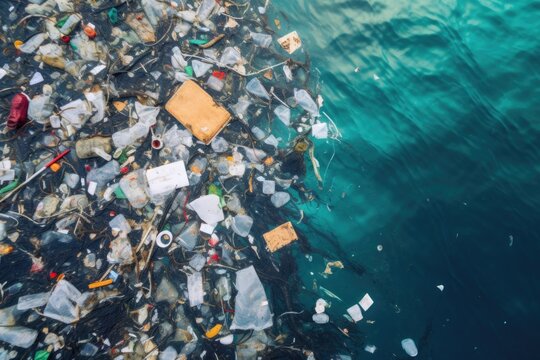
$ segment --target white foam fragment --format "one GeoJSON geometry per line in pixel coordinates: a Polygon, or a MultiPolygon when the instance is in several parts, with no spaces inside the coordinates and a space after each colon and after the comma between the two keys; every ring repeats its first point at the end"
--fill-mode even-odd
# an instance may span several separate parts
{"type": "Polygon", "coordinates": [[[90,181],[88,184],[88,190],[87,190],[90,195],[94,195],[96,191],[97,187],[97,182],[90,181]]]}
{"type": "Polygon", "coordinates": [[[440,284],[442,285],[437,285],[437,288],[442,292],[444,289],[445,288],[444,285],[440,284]]]}

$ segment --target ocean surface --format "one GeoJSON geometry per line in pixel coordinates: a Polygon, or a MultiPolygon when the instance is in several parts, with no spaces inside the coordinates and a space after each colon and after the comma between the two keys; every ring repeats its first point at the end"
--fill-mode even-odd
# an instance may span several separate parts
{"type": "Polygon", "coordinates": [[[273,0],[272,16],[281,20],[280,34],[297,29],[320,80],[325,112],[334,120],[343,136],[341,141],[317,140],[315,152],[324,178],[324,188],[318,191],[320,200],[302,207],[313,229],[309,234],[310,243],[331,253],[333,258],[314,255],[311,259],[297,253],[305,286],[311,289],[313,281],[337,295],[342,301],[328,297],[320,289],[318,294],[333,303],[328,312],[334,320],[369,292],[375,303],[356,326],[363,334],[356,358],[371,359],[407,358],[399,343],[404,337],[416,340],[420,359],[537,359],[540,336],[540,284],[539,280],[540,223],[540,1],[447,1],[273,0]],[[342,260],[346,267],[325,278],[322,274],[327,260],[342,260]],[[366,343],[378,347],[373,355],[363,350],[366,343]]]}

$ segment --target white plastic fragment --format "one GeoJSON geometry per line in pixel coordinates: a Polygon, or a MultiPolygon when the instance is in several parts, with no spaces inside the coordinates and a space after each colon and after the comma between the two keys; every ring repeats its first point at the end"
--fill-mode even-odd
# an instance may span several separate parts
{"type": "Polygon", "coordinates": [[[371,345],[369,344],[364,347],[364,349],[365,351],[373,354],[376,350],[377,349],[375,345],[371,345]]]}
{"type": "Polygon", "coordinates": [[[327,123],[324,123],[320,122],[322,123],[317,123],[312,126],[312,136],[318,139],[324,139],[328,138],[328,128],[327,123]]]}
{"type": "Polygon", "coordinates": [[[91,70],[90,69],[90,73],[94,75],[95,76],[100,73],[100,72],[106,68],[106,65],[101,64],[96,66],[91,70]]]}
{"type": "Polygon", "coordinates": [[[88,184],[88,190],[87,190],[90,195],[94,195],[96,192],[97,186],[98,184],[96,182],[92,181],[91,180],[88,184]]]}
{"type": "Polygon", "coordinates": [[[212,67],[213,65],[209,63],[207,63],[197,60],[193,60],[192,63],[193,70],[196,77],[200,77],[207,73],[212,67]]]}
{"type": "Polygon", "coordinates": [[[418,351],[415,342],[410,338],[406,338],[401,341],[401,345],[404,350],[408,355],[412,357],[416,357],[418,355],[418,351]]]}
{"type": "Polygon", "coordinates": [[[368,293],[366,293],[359,303],[363,310],[366,311],[372,306],[374,302],[368,293]]]}
{"type": "Polygon", "coordinates": [[[192,307],[200,305],[204,302],[203,281],[201,272],[196,272],[191,275],[187,275],[187,282],[189,297],[190,306],[192,307]]]}
{"type": "Polygon", "coordinates": [[[305,110],[310,113],[310,115],[314,116],[319,116],[319,110],[317,105],[306,90],[303,89],[299,90],[295,89],[294,92],[294,97],[297,103],[305,110]]]}
{"type": "Polygon", "coordinates": [[[156,196],[166,194],[176,189],[184,187],[189,185],[189,182],[185,166],[183,161],[178,161],[147,170],[146,177],[149,187],[149,192],[150,196],[156,196]]]}
{"type": "Polygon", "coordinates": [[[440,284],[442,285],[437,285],[437,288],[442,292],[444,289],[445,288],[444,285],[440,284]]]}
{"type": "Polygon", "coordinates": [[[250,217],[246,215],[237,215],[233,218],[232,225],[232,230],[238,235],[244,237],[248,236],[250,231],[253,224],[253,219],[250,217]]]}
{"type": "Polygon", "coordinates": [[[18,300],[17,306],[17,310],[26,310],[43,306],[46,304],[49,298],[50,294],[49,292],[42,292],[44,293],[39,293],[21,296],[18,300]]]}
{"type": "Polygon", "coordinates": [[[279,105],[274,109],[274,113],[278,118],[280,120],[287,126],[291,125],[290,124],[290,120],[291,114],[290,108],[287,107],[283,105],[279,105]]]}
{"type": "Polygon", "coordinates": [[[224,215],[222,210],[220,206],[220,199],[217,195],[211,194],[200,197],[188,204],[189,208],[196,212],[199,217],[203,221],[208,224],[216,224],[224,219],[224,215]]]}
{"type": "Polygon", "coordinates": [[[328,304],[324,299],[320,298],[316,301],[315,310],[315,311],[317,314],[324,313],[326,308],[326,307],[328,304]]]}
{"type": "Polygon", "coordinates": [[[29,85],[34,85],[40,83],[44,81],[43,75],[39,72],[36,72],[32,77],[29,83],[29,85]]]}
{"type": "Polygon", "coordinates": [[[347,309],[347,313],[350,315],[354,322],[362,321],[363,317],[360,307],[356,304],[351,307],[347,309]]]}
{"type": "Polygon", "coordinates": [[[214,224],[210,224],[203,223],[200,227],[200,231],[203,233],[211,235],[214,232],[215,226],[214,224]]]}
{"type": "Polygon", "coordinates": [[[315,323],[320,324],[325,324],[329,322],[329,316],[325,313],[322,313],[318,314],[314,314],[312,317],[312,319],[315,323]]]}

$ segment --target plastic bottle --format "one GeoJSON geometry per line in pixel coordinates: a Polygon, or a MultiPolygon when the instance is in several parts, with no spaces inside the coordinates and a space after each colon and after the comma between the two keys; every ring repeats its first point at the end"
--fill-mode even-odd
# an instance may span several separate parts
{"type": "Polygon", "coordinates": [[[146,181],[145,172],[143,169],[139,169],[130,173],[126,175],[121,179],[119,183],[121,189],[130,203],[133,207],[138,209],[143,207],[149,202],[149,198],[145,190],[146,186],[147,188],[146,181]]]}
{"type": "Polygon", "coordinates": [[[96,136],[91,138],[83,139],[77,141],[75,146],[76,150],[77,157],[81,159],[85,159],[100,156],[100,155],[96,153],[96,149],[99,149],[107,154],[110,154],[112,150],[112,139],[109,137],[96,136]]]}
{"type": "Polygon", "coordinates": [[[35,35],[28,40],[19,47],[18,46],[18,50],[24,53],[31,54],[29,53],[34,53],[43,42],[48,38],[48,34],[46,33],[40,33],[35,35]]]}
{"type": "Polygon", "coordinates": [[[57,25],[60,29],[59,29],[61,33],[65,35],[69,35],[76,27],[82,19],[80,15],[76,14],[72,14],[67,17],[68,18],[63,18],[59,21],[57,25]]]}
{"type": "Polygon", "coordinates": [[[13,99],[12,99],[10,111],[7,121],[7,125],[8,129],[13,130],[19,128],[25,124],[28,119],[27,117],[29,105],[29,99],[24,93],[20,93],[15,95],[13,99]]]}
{"type": "Polygon", "coordinates": [[[404,350],[408,355],[412,357],[416,357],[418,355],[418,351],[415,342],[410,338],[406,338],[401,341],[401,345],[404,350]]]}

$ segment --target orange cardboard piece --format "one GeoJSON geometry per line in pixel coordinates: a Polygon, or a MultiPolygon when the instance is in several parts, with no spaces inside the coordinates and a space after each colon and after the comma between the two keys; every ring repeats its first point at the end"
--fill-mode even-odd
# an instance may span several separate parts
{"type": "Polygon", "coordinates": [[[287,222],[262,235],[265,241],[271,253],[299,239],[293,227],[291,222],[287,222]]]}
{"type": "Polygon", "coordinates": [[[215,102],[212,97],[195,82],[190,79],[183,84],[169,100],[164,108],[189,130],[198,139],[208,145],[218,133],[227,125],[231,118],[231,114],[224,108],[215,102]]]}

